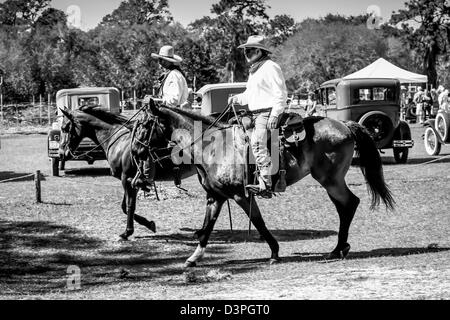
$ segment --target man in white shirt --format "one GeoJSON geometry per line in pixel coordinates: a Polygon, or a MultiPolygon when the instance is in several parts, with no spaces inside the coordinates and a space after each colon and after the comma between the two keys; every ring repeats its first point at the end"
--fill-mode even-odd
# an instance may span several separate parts
{"type": "MultiPolygon", "coordinates": [[[[158,54],[154,53],[150,54],[152,58],[157,59],[161,67],[165,69],[166,72],[160,77],[160,86],[158,94],[159,99],[155,99],[170,107],[184,107],[189,104],[187,101],[189,93],[186,79],[180,67],[180,63],[182,62],[182,58],[174,53],[174,47],[168,45],[161,47],[158,54]]],[[[145,190],[153,184],[155,165],[150,158],[150,156],[147,156],[146,160],[140,161],[139,165],[142,170],[143,176],[135,180],[134,185],[140,187],[145,190]]],[[[149,103],[151,96],[146,95],[142,102],[149,103]]]]}
{"type": "Polygon", "coordinates": [[[186,80],[182,71],[179,65],[182,61],[181,57],[175,54],[172,46],[166,45],[161,48],[158,54],[152,52],[151,57],[155,59],[158,59],[159,63],[166,71],[161,78],[161,83],[158,95],[164,104],[171,107],[179,107],[186,103],[188,96],[188,88],[186,80]]]}
{"type": "Polygon", "coordinates": [[[284,111],[286,107],[287,95],[287,90],[284,77],[280,66],[271,60],[269,56],[272,52],[267,45],[264,36],[255,35],[249,37],[246,43],[239,46],[238,48],[243,48],[248,63],[251,64],[249,77],[246,88],[244,92],[229,99],[229,103],[237,103],[241,105],[248,105],[248,108],[256,114],[255,125],[251,138],[251,142],[252,148],[259,171],[259,185],[248,185],[247,188],[253,190],[259,190],[258,194],[263,197],[270,198],[272,183],[271,179],[272,171],[272,163],[267,144],[267,136],[268,130],[276,129],[279,117],[284,111]]]}

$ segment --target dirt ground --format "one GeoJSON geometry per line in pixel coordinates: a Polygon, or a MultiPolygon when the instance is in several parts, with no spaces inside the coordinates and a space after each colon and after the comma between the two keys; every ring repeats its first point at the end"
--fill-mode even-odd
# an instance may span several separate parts
{"type": "Polygon", "coordinates": [[[363,177],[358,167],[352,167],[346,179],[352,191],[362,200],[350,230],[349,242],[352,248],[346,260],[328,261],[324,258],[337,244],[338,216],[324,189],[309,176],[273,200],[258,200],[266,223],[280,243],[281,264],[269,265],[270,250],[254,230],[247,236],[248,222],[243,212],[231,202],[234,231],[230,231],[230,223],[226,206],[218,220],[204,259],[197,268],[186,270],[182,265],[196,247],[192,232],[201,227],[204,216],[205,196],[195,176],[182,181],[187,193],[175,189],[170,182],[158,183],[161,198],[139,196],[137,213],[155,221],[157,226],[156,235],[138,224],[134,236],[127,242],[119,242],[118,235],[124,231],[126,217],[121,211],[122,190],[119,181],[109,176],[108,164],[103,161],[90,166],[85,163],[69,162],[63,177],[50,177],[50,165],[46,153],[46,135],[1,137],[0,180],[23,176],[41,170],[45,176],[42,185],[42,204],[35,204],[34,183],[31,178],[0,184],[0,299],[347,299],[450,299],[450,293],[450,146],[443,146],[441,157],[430,157],[425,153],[421,136],[424,130],[418,125],[411,125],[416,146],[411,150],[409,164],[395,165],[390,149],[383,156],[385,176],[397,203],[396,212],[387,212],[383,207],[373,212],[369,211],[369,198],[363,177]],[[70,272],[74,267],[80,269],[80,289],[73,290],[70,272]],[[423,163],[438,158],[443,160],[428,164],[423,163]]]}

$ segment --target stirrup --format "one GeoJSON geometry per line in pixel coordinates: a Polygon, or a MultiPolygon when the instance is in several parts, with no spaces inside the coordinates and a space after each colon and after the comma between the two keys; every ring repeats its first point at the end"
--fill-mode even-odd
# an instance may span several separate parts
{"type": "Polygon", "coordinates": [[[273,195],[273,192],[267,189],[265,189],[261,190],[259,186],[260,185],[247,185],[245,187],[248,192],[252,193],[257,196],[267,199],[271,199],[273,195]]]}

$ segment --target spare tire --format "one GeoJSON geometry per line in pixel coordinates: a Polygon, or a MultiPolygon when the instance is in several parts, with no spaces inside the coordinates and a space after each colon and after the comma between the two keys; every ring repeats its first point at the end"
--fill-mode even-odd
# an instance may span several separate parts
{"type": "Polygon", "coordinates": [[[448,142],[449,137],[450,125],[450,115],[442,110],[440,110],[436,116],[435,121],[435,128],[443,142],[448,142]]]}
{"type": "Polygon", "coordinates": [[[378,111],[372,111],[362,116],[358,123],[365,127],[368,130],[376,145],[378,149],[384,148],[390,144],[392,140],[394,133],[394,126],[391,120],[385,113],[378,111]]]}

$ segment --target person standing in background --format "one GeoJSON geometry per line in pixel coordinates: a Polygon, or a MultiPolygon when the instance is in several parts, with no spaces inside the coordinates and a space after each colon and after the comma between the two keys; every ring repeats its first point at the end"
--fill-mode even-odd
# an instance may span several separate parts
{"type": "Polygon", "coordinates": [[[422,117],[423,115],[423,89],[420,87],[418,87],[418,90],[414,96],[413,101],[415,103],[416,107],[416,122],[423,123],[422,117]]]}

